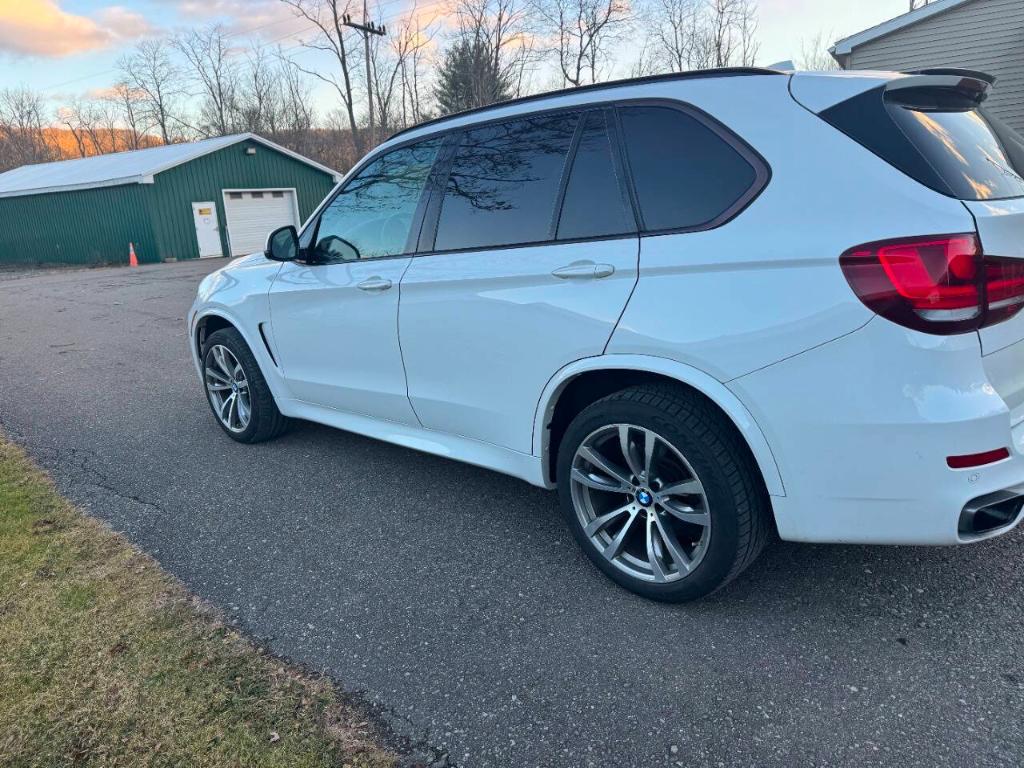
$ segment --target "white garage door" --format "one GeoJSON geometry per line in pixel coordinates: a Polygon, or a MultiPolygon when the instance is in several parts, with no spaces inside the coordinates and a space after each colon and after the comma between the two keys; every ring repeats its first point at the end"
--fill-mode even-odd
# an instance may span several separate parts
{"type": "Polygon", "coordinates": [[[237,190],[224,192],[228,233],[232,257],[262,251],[265,247],[267,235],[276,228],[290,224],[298,226],[294,192],[290,190],[237,190]]]}

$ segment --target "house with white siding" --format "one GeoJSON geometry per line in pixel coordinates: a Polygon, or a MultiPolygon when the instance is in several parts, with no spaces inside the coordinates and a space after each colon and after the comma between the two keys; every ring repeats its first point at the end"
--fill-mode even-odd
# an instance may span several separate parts
{"type": "Polygon", "coordinates": [[[978,70],[996,77],[995,87],[985,106],[992,114],[1020,132],[1024,132],[1024,0],[933,0],[929,4],[841,40],[829,50],[843,69],[889,70],[902,71],[948,67],[978,70]]]}

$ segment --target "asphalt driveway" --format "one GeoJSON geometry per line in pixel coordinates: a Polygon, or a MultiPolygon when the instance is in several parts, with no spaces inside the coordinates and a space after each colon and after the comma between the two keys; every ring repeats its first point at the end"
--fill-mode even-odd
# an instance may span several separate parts
{"type": "Polygon", "coordinates": [[[461,766],[1014,765],[1024,764],[1024,531],[972,547],[939,549],[827,547],[778,544],[730,588],[695,606],[675,607],[648,603],[615,587],[589,566],[559,519],[553,495],[497,474],[310,424],[273,443],[248,448],[229,441],[212,420],[188,355],[183,322],[199,279],[223,261],[0,277],[0,426],[53,473],[65,494],[121,531],[270,649],[333,676],[343,688],[374,704],[400,733],[433,747],[461,766]]]}

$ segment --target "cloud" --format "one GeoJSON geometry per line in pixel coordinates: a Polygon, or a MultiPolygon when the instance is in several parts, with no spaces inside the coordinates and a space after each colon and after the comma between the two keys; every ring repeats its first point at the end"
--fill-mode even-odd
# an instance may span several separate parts
{"type": "Polygon", "coordinates": [[[106,48],[123,41],[135,39],[153,30],[143,16],[121,6],[108,6],[89,16],[75,14],[64,10],[58,0],[0,0],[0,51],[19,56],[37,56],[57,58],[106,48]]]}

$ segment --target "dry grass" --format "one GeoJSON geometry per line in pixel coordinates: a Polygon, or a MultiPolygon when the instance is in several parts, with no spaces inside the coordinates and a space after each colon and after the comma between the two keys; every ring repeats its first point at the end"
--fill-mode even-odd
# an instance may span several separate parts
{"type": "Polygon", "coordinates": [[[0,438],[0,766],[346,766],[372,768],[396,765],[396,756],[377,745],[357,715],[342,705],[329,683],[312,679],[259,650],[225,625],[154,563],[106,528],[72,508],[18,448],[0,438]]]}

